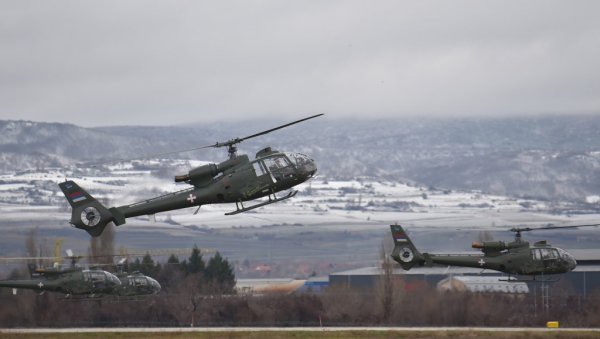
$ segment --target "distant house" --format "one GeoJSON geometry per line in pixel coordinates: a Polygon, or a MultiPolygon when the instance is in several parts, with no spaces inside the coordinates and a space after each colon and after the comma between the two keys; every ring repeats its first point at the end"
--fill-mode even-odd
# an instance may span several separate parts
{"type": "Polygon", "coordinates": [[[260,272],[270,272],[271,270],[271,266],[269,265],[258,265],[255,267],[255,271],[260,272]]]}

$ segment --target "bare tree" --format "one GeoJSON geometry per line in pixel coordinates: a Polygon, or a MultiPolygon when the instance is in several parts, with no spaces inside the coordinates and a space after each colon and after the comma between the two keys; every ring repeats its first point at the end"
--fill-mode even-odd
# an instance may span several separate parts
{"type": "Polygon", "coordinates": [[[114,231],[114,227],[113,223],[109,223],[106,227],[102,234],[98,237],[91,237],[90,240],[89,257],[90,255],[90,263],[95,264],[112,264],[113,260],[112,255],[114,255],[115,250],[114,245],[115,236],[114,231]]]}
{"type": "MultiPolygon", "coordinates": [[[[26,255],[31,258],[38,257],[38,232],[37,228],[31,228],[27,233],[27,235],[25,239],[25,243],[26,255]]],[[[27,263],[31,265],[41,264],[34,259],[30,259],[27,263]]]]}

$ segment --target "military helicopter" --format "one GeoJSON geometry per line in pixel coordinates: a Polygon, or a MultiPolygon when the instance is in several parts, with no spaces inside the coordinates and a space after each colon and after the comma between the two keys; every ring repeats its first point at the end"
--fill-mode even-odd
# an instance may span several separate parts
{"type": "MultiPolygon", "coordinates": [[[[122,272],[115,274],[99,269],[85,269],[75,266],[76,261],[82,257],[73,255],[69,249],[67,258],[71,260],[71,267],[62,268],[56,262],[54,267],[39,269],[29,265],[31,279],[13,280],[0,280],[0,287],[13,288],[13,294],[16,294],[18,289],[30,289],[43,293],[47,291],[63,293],[66,298],[76,300],[101,298],[106,296],[119,297],[134,297],[160,293],[161,285],[154,279],[137,272],[130,274],[122,272]]],[[[122,260],[117,266],[122,265],[122,260]]],[[[29,260],[38,258],[26,258],[29,260]]]]}
{"type": "Polygon", "coordinates": [[[16,294],[17,289],[29,289],[41,292],[56,292],[63,293],[67,298],[96,297],[104,295],[114,295],[122,284],[118,277],[111,273],[103,270],[89,270],[76,267],[64,269],[55,268],[47,269],[36,269],[31,275],[31,279],[15,280],[4,280],[0,281],[0,287],[4,287],[13,288],[13,294],[16,294]]]}
{"type": "Polygon", "coordinates": [[[563,249],[552,246],[544,240],[535,242],[532,247],[527,241],[522,240],[521,232],[595,226],[599,226],[600,224],[549,227],[531,228],[513,228],[509,230],[515,233],[515,238],[513,242],[506,243],[502,241],[473,242],[472,248],[481,250],[484,254],[474,255],[467,254],[461,255],[439,254],[422,253],[417,250],[401,225],[390,225],[394,244],[394,248],[391,256],[405,270],[410,270],[414,265],[425,266],[432,266],[433,264],[470,267],[500,271],[509,275],[508,281],[519,281],[511,279],[511,275],[533,276],[533,280],[540,275],[567,273],[575,268],[577,263],[573,256],[563,249]]]}
{"type": "Polygon", "coordinates": [[[280,152],[267,147],[256,153],[255,159],[251,161],[247,155],[237,155],[237,145],[245,140],[259,136],[323,115],[318,114],[248,136],[183,151],[158,154],[160,156],[206,148],[227,147],[229,159],[218,164],[212,163],[192,169],[186,174],[175,176],[174,181],[188,183],[193,187],[124,206],[106,208],[73,181],[69,180],[58,184],[72,208],[72,216],[70,222],[74,227],[85,230],[92,236],[99,236],[109,222],[113,222],[118,226],[126,223],[125,219],[142,215],[152,215],[160,212],[197,206],[196,214],[202,205],[221,203],[236,203],[236,210],[225,214],[232,215],[248,211],[256,208],[288,199],[296,195],[297,191],[292,191],[282,197],[277,197],[275,193],[289,189],[313,177],[317,170],[315,162],[305,155],[298,153],[280,152]],[[257,203],[251,206],[244,206],[243,202],[252,200],[268,196],[268,201],[257,203]]]}
{"type": "Polygon", "coordinates": [[[121,280],[121,285],[117,289],[117,295],[120,296],[134,297],[154,294],[158,294],[160,292],[161,288],[160,284],[154,279],[150,277],[146,276],[139,272],[128,273],[117,273],[116,276],[121,280]]]}

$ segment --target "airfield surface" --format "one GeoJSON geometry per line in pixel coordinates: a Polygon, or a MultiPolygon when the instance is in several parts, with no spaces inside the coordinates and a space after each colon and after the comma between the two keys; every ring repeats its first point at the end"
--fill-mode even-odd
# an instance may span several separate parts
{"type": "Polygon", "coordinates": [[[165,337],[182,338],[343,338],[472,338],[595,338],[600,336],[600,329],[592,329],[564,328],[558,329],[536,328],[491,328],[419,327],[282,327],[272,327],[248,328],[244,327],[212,328],[193,327],[195,328],[85,328],[63,329],[0,329],[0,336],[10,338],[152,338],[161,338],[165,337]]]}

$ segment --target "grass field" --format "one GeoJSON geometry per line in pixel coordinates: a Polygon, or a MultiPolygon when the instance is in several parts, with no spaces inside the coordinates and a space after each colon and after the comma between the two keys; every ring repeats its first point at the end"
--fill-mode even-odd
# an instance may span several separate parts
{"type": "Polygon", "coordinates": [[[287,331],[270,330],[266,331],[221,331],[217,330],[190,332],[171,331],[157,332],[136,332],[132,329],[122,332],[99,332],[87,332],[53,333],[49,332],[37,333],[19,333],[0,331],[0,338],[61,338],[87,338],[91,339],[100,338],[202,338],[600,338],[600,332],[589,330],[550,330],[546,331],[534,330],[496,331],[478,330],[374,330],[306,331],[301,330],[287,331]]]}

